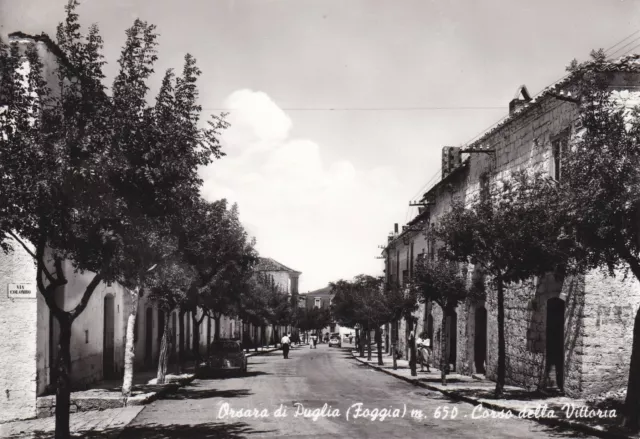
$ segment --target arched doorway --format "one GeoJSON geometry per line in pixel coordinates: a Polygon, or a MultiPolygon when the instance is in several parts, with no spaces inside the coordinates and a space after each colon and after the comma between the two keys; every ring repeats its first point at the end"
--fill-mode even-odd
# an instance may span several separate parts
{"type": "Polygon", "coordinates": [[[558,388],[562,390],[564,382],[564,324],[565,302],[559,298],[552,298],[547,301],[546,341],[546,353],[547,361],[546,370],[547,378],[556,382],[558,388]],[[550,375],[552,368],[555,368],[555,376],[550,375]]]}
{"type": "Polygon", "coordinates": [[[171,361],[175,361],[176,357],[177,341],[177,319],[176,312],[171,313],[171,352],[170,357],[171,361]]]}
{"type": "Polygon", "coordinates": [[[114,330],[114,297],[112,294],[108,294],[104,297],[103,328],[103,379],[111,379],[114,375],[115,369],[114,330]]]}
{"type": "Polygon", "coordinates": [[[457,313],[453,310],[447,318],[447,325],[446,329],[449,343],[448,344],[448,354],[447,356],[450,367],[450,372],[455,372],[456,368],[457,350],[457,313]]]}
{"type": "Polygon", "coordinates": [[[474,360],[476,373],[482,374],[486,373],[485,367],[487,342],[487,311],[483,306],[476,309],[475,316],[475,329],[474,352],[474,360]]]}
{"type": "Polygon", "coordinates": [[[187,312],[186,314],[186,318],[185,325],[186,323],[185,351],[188,355],[190,353],[192,348],[191,327],[191,323],[192,321],[191,316],[191,312],[187,312]]]}
{"type": "Polygon", "coordinates": [[[152,351],[153,341],[153,315],[152,308],[147,308],[145,316],[145,367],[149,368],[153,367],[152,351]]]}

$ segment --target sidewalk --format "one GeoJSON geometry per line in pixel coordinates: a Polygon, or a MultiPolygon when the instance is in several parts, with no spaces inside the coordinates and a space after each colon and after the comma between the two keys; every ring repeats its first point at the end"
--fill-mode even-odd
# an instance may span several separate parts
{"type": "MultiPolygon", "coordinates": [[[[167,383],[163,385],[156,385],[157,370],[135,372],[131,397],[125,400],[121,393],[122,380],[109,380],[95,383],[91,389],[72,392],[71,401],[70,429],[73,437],[90,438],[116,438],[124,429],[143,410],[145,405],[164,395],[175,391],[195,379],[192,366],[182,368],[185,373],[181,375],[166,374],[167,383]]],[[[0,424],[0,438],[51,438],[55,430],[55,394],[37,398],[37,418],[0,424]]],[[[272,345],[259,348],[257,352],[253,350],[244,353],[249,357],[270,353],[279,349],[272,345]]],[[[168,370],[173,369],[172,364],[168,370]]]]}
{"type": "Polygon", "coordinates": [[[512,386],[505,386],[503,399],[493,399],[495,383],[477,375],[473,377],[453,373],[447,375],[447,386],[441,385],[440,370],[431,368],[431,373],[420,372],[420,365],[417,366],[417,376],[412,378],[408,360],[397,360],[397,370],[393,370],[393,360],[389,355],[383,354],[383,366],[378,366],[377,352],[372,352],[372,361],[367,361],[367,356],[361,358],[356,350],[351,352],[356,360],[376,369],[417,386],[440,392],[452,399],[482,406],[495,411],[505,413],[511,412],[512,416],[536,421],[545,424],[569,428],[600,437],[609,438],[639,438],[640,435],[630,435],[619,427],[622,419],[617,415],[621,407],[618,403],[610,401],[595,403],[582,399],[577,399],[556,395],[549,395],[512,386]],[[615,409],[615,414],[610,410],[615,409]]]}
{"type": "MultiPolygon", "coordinates": [[[[72,437],[85,438],[117,438],[127,425],[143,410],[144,406],[135,406],[115,408],[89,412],[73,413],[70,417],[70,429],[72,437]]],[[[0,438],[47,438],[52,437],[55,430],[55,417],[44,418],[0,424],[0,438]]]]}
{"type": "MultiPolygon", "coordinates": [[[[70,413],[112,409],[146,404],[165,394],[175,391],[180,387],[194,380],[193,367],[185,368],[186,373],[180,375],[166,374],[166,384],[157,385],[155,378],[158,372],[152,371],[135,372],[134,376],[131,396],[126,399],[121,392],[123,379],[102,381],[92,385],[90,389],[72,392],[70,413]]],[[[55,395],[48,395],[37,398],[36,413],[37,418],[49,417],[55,415],[55,395]]]]}

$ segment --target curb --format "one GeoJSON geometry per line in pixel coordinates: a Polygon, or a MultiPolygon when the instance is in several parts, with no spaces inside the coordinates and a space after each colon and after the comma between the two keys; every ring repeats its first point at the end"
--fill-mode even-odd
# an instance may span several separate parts
{"type": "Polygon", "coordinates": [[[194,373],[190,375],[192,376],[185,378],[181,379],[177,381],[166,384],[163,388],[157,391],[151,392],[144,397],[137,400],[131,397],[125,399],[124,404],[125,407],[129,406],[146,405],[156,400],[161,397],[175,392],[182,387],[190,383],[197,378],[194,373]]]}
{"type": "MultiPolygon", "coordinates": [[[[359,358],[351,351],[353,358],[359,362],[365,364],[373,369],[402,380],[416,386],[441,393],[453,400],[465,402],[474,405],[478,405],[495,411],[512,410],[511,408],[461,395],[454,391],[444,390],[416,380],[406,377],[397,375],[390,371],[382,367],[368,362],[359,358]]],[[[579,431],[599,437],[607,439],[634,439],[638,437],[615,432],[606,431],[573,421],[564,419],[544,418],[526,418],[522,420],[534,421],[541,424],[564,427],[579,431]]]]}
{"type": "Polygon", "coordinates": [[[264,354],[265,354],[279,350],[281,348],[271,348],[271,349],[255,352],[256,351],[252,352],[246,353],[246,357],[250,357],[257,356],[264,354]]]}

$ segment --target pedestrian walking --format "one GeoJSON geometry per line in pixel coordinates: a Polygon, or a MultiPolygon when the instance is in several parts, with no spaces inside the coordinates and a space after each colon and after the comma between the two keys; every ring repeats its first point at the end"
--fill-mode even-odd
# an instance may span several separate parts
{"type": "Polygon", "coordinates": [[[311,349],[315,349],[317,348],[316,343],[317,345],[317,335],[315,334],[314,333],[311,337],[311,342],[310,347],[311,349]]]}
{"type": "Polygon", "coordinates": [[[290,347],[291,340],[288,334],[282,337],[281,341],[283,352],[284,359],[288,359],[288,355],[290,347]]]}

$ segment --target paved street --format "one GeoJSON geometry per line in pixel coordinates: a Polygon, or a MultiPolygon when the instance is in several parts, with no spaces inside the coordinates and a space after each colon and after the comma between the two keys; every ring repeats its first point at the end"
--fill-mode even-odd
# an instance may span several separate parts
{"type": "MultiPolygon", "coordinates": [[[[250,359],[249,376],[245,378],[229,378],[210,380],[197,380],[177,393],[155,402],[143,410],[121,437],[132,438],[192,438],[242,438],[246,437],[329,438],[480,438],[484,437],[505,438],[588,437],[576,432],[559,430],[530,421],[517,419],[472,419],[474,407],[469,404],[451,402],[439,393],[418,388],[402,381],[371,369],[353,360],[347,348],[329,348],[323,344],[316,351],[305,347],[292,349],[289,360],[282,359],[281,351],[250,359]],[[390,415],[384,420],[363,417],[354,418],[357,403],[362,403],[361,416],[365,409],[398,409],[395,418],[390,415]],[[296,416],[296,402],[309,411],[322,408],[325,403],[331,407],[315,421],[310,417],[296,416]],[[456,419],[433,419],[437,411],[444,414],[445,410],[451,413],[457,411],[456,419]],[[281,405],[286,408],[286,416],[277,417],[273,414],[281,405]],[[422,410],[424,419],[411,415],[412,410],[422,410]],[[232,410],[236,413],[241,410],[243,417],[231,417],[232,410]],[[254,409],[259,417],[251,416],[254,409]],[[225,403],[229,408],[225,414],[225,403]]],[[[483,414],[476,408],[475,415],[483,414]]]]}

